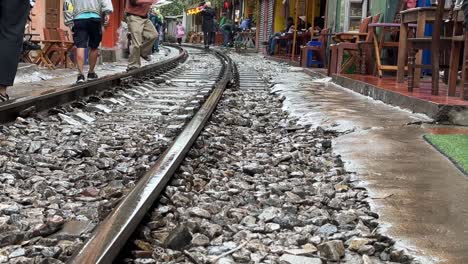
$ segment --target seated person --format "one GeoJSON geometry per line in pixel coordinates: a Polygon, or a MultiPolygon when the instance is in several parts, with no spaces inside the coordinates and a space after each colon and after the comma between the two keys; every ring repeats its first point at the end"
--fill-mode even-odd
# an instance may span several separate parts
{"type": "Polygon", "coordinates": [[[227,17],[224,17],[223,21],[222,19],[222,25],[220,26],[220,30],[223,34],[223,45],[224,47],[228,47],[230,44],[232,36],[232,34],[234,30],[234,24],[232,20],[227,17]]]}
{"type": "Polygon", "coordinates": [[[277,37],[278,37],[285,34],[286,33],[293,33],[294,31],[294,21],[292,17],[288,17],[287,22],[285,29],[281,32],[274,33],[270,38],[268,42],[267,51],[269,55],[273,55],[275,50],[276,42],[277,37]],[[293,28],[292,30],[291,32],[291,28],[293,28]]]}
{"type": "Polygon", "coordinates": [[[251,19],[249,18],[242,20],[241,24],[240,24],[239,28],[244,31],[250,29],[251,27],[251,19]]]}
{"type": "Polygon", "coordinates": [[[310,22],[307,22],[307,26],[305,21],[306,19],[306,17],[304,16],[300,16],[299,19],[298,30],[301,31],[305,31],[305,30],[310,28],[311,26],[310,22]]]}

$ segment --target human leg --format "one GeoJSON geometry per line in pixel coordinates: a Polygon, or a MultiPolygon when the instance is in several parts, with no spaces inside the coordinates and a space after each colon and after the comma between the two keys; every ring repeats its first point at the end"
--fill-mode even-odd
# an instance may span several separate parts
{"type": "Polygon", "coordinates": [[[271,40],[269,48],[269,55],[274,55],[274,53],[276,45],[276,39],[274,36],[271,40]]]}
{"type": "Polygon", "coordinates": [[[230,33],[230,28],[229,28],[225,26],[224,25],[221,29],[221,30],[223,34],[223,44],[226,48],[227,47],[229,43],[230,33]]]}
{"type": "MultiPolygon", "coordinates": [[[[95,71],[95,66],[96,66],[99,53],[99,46],[102,40],[102,25],[100,20],[98,20],[92,19],[88,21],[89,25],[88,30],[90,38],[89,41],[88,45],[89,49],[89,73],[94,73],[95,71]]],[[[96,78],[98,77],[96,76],[91,76],[96,78]]]]}
{"type": "Polygon", "coordinates": [[[215,44],[215,40],[216,32],[211,32],[210,35],[210,45],[214,45],[215,44]]]}
{"type": "MultiPolygon", "coordinates": [[[[154,48],[153,46],[154,51],[159,52],[159,47],[160,39],[161,38],[157,37],[154,43],[154,48]]],[[[156,26],[156,30],[159,36],[162,33],[160,33],[161,31],[161,27],[162,26],[158,25],[156,26]]]]}
{"type": "Polygon", "coordinates": [[[210,32],[203,32],[204,38],[204,44],[205,48],[208,48],[209,46],[209,42],[210,42],[209,38],[211,37],[210,34],[210,32]]]}
{"type": "Polygon", "coordinates": [[[85,50],[88,46],[89,38],[88,25],[86,19],[81,20],[74,20],[73,35],[74,44],[76,48],[75,55],[75,63],[77,67],[78,73],[77,83],[84,82],[85,80],[83,73],[84,64],[85,60],[85,50]]]}
{"type": "Polygon", "coordinates": [[[6,97],[6,88],[13,85],[16,74],[22,47],[24,30],[30,8],[29,1],[7,0],[1,0],[0,5],[0,58],[2,58],[2,62],[0,65],[0,94],[2,97],[6,97]]]}
{"type": "Polygon", "coordinates": [[[144,19],[133,15],[128,15],[127,20],[128,28],[131,36],[131,40],[130,53],[128,63],[128,69],[132,69],[141,67],[141,62],[140,58],[141,54],[141,48],[143,44],[143,37],[144,19]]]}
{"type": "Polygon", "coordinates": [[[143,38],[143,42],[141,48],[141,56],[144,57],[151,55],[152,47],[153,47],[155,42],[158,37],[158,33],[156,29],[149,19],[145,19],[147,20],[143,22],[143,33],[142,31],[143,38]]]}
{"type": "Polygon", "coordinates": [[[75,53],[75,60],[79,74],[83,74],[84,63],[85,59],[85,48],[78,48],[77,46],[75,53]]]}

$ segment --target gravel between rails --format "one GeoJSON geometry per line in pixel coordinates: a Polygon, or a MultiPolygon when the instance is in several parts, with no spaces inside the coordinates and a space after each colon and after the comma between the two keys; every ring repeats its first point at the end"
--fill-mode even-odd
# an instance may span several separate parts
{"type": "Polygon", "coordinates": [[[354,175],[345,171],[341,158],[332,154],[332,138],[338,135],[334,132],[302,126],[281,109],[283,98],[270,92],[265,83],[263,88],[248,85],[251,81],[283,69],[270,65],[261,67],[242,56],[232,55],[240,70],[240,90],[227,90],[215,113],[160,199],[128,244],[118,261],[124,263],[276,263],[286,264],[353,263],[359,264],[400,263],[418,263],[404,251],[394,248],[394,240],[379,233],[378,215],[370,210],[367,191],[353,182],[354,175]]]}
{"type": "Polygon", "coordinates": [[[52,110],[52,115],[43,114],[26,119],[18,118],[15,122],[0,127],[0,263],[64,263],[89,235],[94,228],[122,198],[165,149],[196,108],[196,95],[217,78],[222,63],[212,55],[195,55],[182,65],[162,77],[136,82],[104,94],[104,98],[94,97],[52,110]],[[205,80],[182,81],[171,82],[172,76],[183,77],[194,73],[205,76],[205,80]],[[185,112],[187,106],[191,111],[185,112]]]}

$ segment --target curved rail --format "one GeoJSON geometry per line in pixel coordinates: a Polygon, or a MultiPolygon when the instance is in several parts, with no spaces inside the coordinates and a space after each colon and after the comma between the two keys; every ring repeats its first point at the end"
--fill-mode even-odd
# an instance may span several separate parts
{"type": "Polygon", "coordinates": [[[223,65],[222,70],[211,94],[203,105],[172,144],[163,154],[156,163],[143,177],[132,190],[103,222],[98,227],[93,234],[84,245],[69,261],[69,263],[79,264],[88,263],[111,263],[125,244],[145,215],[160,195],[200,133],[216,107],[227,85],[231,81],[233,65],[230,58],[222,53],[215,52],[218,58],[222,61],[223,65]]]}
{"type": "Polygon", "coordinates": [[[179,48],[179,55],[175,57],[149,65],[143,67],[139,69],[128,72],[111,75],[104,77],[94,81],[63,88],[58,88],[52,91],[48,91],[42,95],[36,96],[25,97],[12,100],[5,104],[0,105],[0,124],[13,121],[24,111],[34,110],[32,112],[39,112],[47,110],[57,106],[72,102],[80,98],[104,91],[121,84],[121,82],[127,79],[142,78],[148,75],[158,75],[176,67],[187,59],[188,55],[185,50],[179,48]]]}

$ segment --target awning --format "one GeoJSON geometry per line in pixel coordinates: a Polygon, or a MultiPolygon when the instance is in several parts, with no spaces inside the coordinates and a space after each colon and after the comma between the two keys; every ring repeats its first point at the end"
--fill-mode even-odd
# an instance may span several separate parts
{"type": "Polygon", "coordinates": [[[162,0],[158,1],[158,3],[154,4],[153,3],[153,7],[161,7],[167,5],[172,4],[172,1],[166,0],[162,0]]]}

